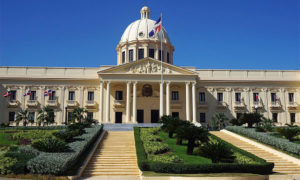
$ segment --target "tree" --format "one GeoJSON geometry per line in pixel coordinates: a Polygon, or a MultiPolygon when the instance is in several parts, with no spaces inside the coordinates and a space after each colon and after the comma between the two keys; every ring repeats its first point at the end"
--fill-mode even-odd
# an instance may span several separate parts
{"type": "Polygon", "coordinates": [[[179,118],[165,115],[161,117],[160,121],[163,125],[161,127],[164,131],[168,132],[169,139],[170,138],[172,138],[174,133],[175,133],[176,129],[182,124],[181,120],[179,118]]]}
{"type": "Polygon", "coordinates": [[[263,117],[261,114],[257,113],[244,113],[240,119],[238,120],[243,124],[247,123],[248,124],[248,128],[252,128],[253,126],[253,124],[258,124],[260,121],[261,123],[261,121],[263,117]]]}
{"type": "Polygon", "coordinates": [[[268,118],[262,117],[260,122],[258,124],[257,122],[256,131],[261,132],[272,132],[273,130],[274,125],[274,121],[268,118]]]}
{"type": "Polygon", "coordinates": [[[207,142],[208,140],[208,131],[202,127],[197,127],[192,124],[188,125],[181,126],[181,127],[177,129],[176,134],[177,132],[177,137],[188,140],[187,149],[186,153],[189,155],[193,154],[193,151],[195,146],[195,142],[198,140],[202,142],[207,142]]]}
{"type": "Polygon", "coordinates": [[[45,123],[48,127],[48,125],[54,123],[55,119],[54,110],[49,106],[45,106],[40,110],[38,112],[38,116],[37,120],[38,120],[37,122],[40,127],[41,124],[45,125],[45,123]]]}
{"type": "Polygon", "coordinates": [[[215,129],[220,130],[224,128],[225,128],[228,123],[227,121],[229,120],[224,113],[217,113],[217,115],[216,113],[212,119],[212,127],[215,129]]]}
{"type": "Polygon", "coordinates": [[[73,122],[73,123],[77,121],[78,122],[80,123],[84,121],[85,119],[86,121],[86,115],[88,111],[87,110],[83,108],[78,107],[76,108],[75,108],[71,114],[71,122],[73,122]]]}
{"type": "Polygon", "coordinates": [[[22,110],[19,112],[18,113],[16,117],[16,120],[15,121],[17,126],[19,126],[19,124],[22,120],[23,122],[23,126],[26,126],[28,122],[28,116],[29,114],[27,110],[22,110]]]}
{"type": "Polygon", "coordinates": [[[225,162],[226,163],[231,163],[233,162],[235,158],[234,154],[229,146],[222,142],[217,142],[211,141],[207,143],[206,143],[202,146],[199,149],[199,154],[203,156],[211,159],[213,163],[225,162]]]}

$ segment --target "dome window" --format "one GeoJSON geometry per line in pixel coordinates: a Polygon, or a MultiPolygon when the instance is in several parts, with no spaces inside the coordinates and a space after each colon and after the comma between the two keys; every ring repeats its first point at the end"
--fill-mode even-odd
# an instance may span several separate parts
{"type": "Polygon", "coordinates": [[[154,49],[149,49],[149,57],[154,58],[154,49]]]}
{"type": "Polygon", "coordinates": [[[129,62],[132,62],[133,60],[133,50],[129,50],[129,62]]]}
{"type": "Polygon", "coordinates": [[[138,49],[138,59],[143,59],[144,57],[144,49],[142,48],[143,49],[138,49]]]}
{"type": "Polygon", "coordinates": [[[142,32],[140,32],[139,35],[139,37],[144,37],[144,33],[142,32]]]}
{"type": "Polygon", "coordinates": [[[122,64],[126,63],[125,62],[125,51],[123,51],[122,54],[122,64]]]}
{"type": "Polygon", "coordinates": [[[164,51],[159,50],[159,60],[165,61],[164,60],[164,51]],[[162,54],[162,58],[161,56],[162,54]]]}

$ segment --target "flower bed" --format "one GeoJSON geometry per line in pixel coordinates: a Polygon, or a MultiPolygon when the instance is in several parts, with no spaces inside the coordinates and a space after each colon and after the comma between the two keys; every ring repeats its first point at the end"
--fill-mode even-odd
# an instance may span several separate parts
{"type": "MultiPolygon", "coordinates": [[[[263,174],[267,174],[271,173],[274,166],[274,163],[269,163],[262,159],[252,154],[238,148],[230,144],[236,152],[253,160],[251,163],[247,163],[247,161],[244,163],[210,163],[206,161],[197,163],[181,162],[173,162],[168,161],[166,162],[156,161],[150,156],[154,156],[146,153],[145,148],[143,142],[141,138],[141,134],[140,128],[135,127],[134,130],[136,149],[138,160],[138,164],[139,168],[143,171],[152,171],[166,173],[214,173],[229,172],[252,173],[263,174]]],[[[223,141],[215,137],[214,138],[219,141],[223,141]]],[[[156,137],[150,139],[157,139],[156,137]]]]}
{"type": "Polygon", "coordinates": [[[291,142],[286,139],[281,138],[273,136],[269,133],[260,132],[256,132],[254,128],[248,128],[237,126],[227,126],[226,129],[233,132],[247,137],[252,138],[260,142],[274,147],[286,152],[294,154],[298,156],[300,156],[300,144],[298,144],[291,142]]]}

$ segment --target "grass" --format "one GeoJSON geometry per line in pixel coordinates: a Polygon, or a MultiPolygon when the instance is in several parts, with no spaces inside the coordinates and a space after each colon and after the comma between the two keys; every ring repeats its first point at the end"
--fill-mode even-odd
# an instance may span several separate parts
{"type": "Polygon", "coordinates": [[[189,177],[240,177],[257,176],[266,176],[264,175],[248,173],[209,173],[203,174],[205,173],[193,174],[181,174],[163,173],[158,173],[151,171],[143,171],[142,175],[145,176],[172,176],[189,177]]]}
{"type": "Polygon", "coordinates": [[[176,155],[182,158],[183,158],[183,162],[189,164],[203,164],[212,163],[210,159],[197,155],[187,155],[186,152],[187,147],[186,144],[188,142],[184,141],[183,141],[182,145],[176,145],[176,138],[169,138],[167,133],[160,131],[158,135],[163,139],[164,143],[168,144],[168,145],[171,149],[172,150],[172,154],[176,155]]]}
{"type": "Polygon", "coordinates": [[[1,130],[0,131],[0,146],[5,146],[14,145],[18,143],[17,141],[10,139],[10,137],[12,133],[4,133],[7,131],[1,130]]]}

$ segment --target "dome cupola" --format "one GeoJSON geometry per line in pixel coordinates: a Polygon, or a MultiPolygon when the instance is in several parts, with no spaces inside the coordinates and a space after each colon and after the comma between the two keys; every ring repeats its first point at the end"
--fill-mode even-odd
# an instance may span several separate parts
{"type": "Polygon", "coordinates": [[[150,19],[150,10],[146,5],[140,10],[141,18],[135,21],[128,25],[124,32],[116,49],[118,56],[118,65],[130,62],[149,57],[154,59],[161,60],[168,63],[173,64],[173,54],[174,48],[170,41],[169,37],[166,31],[163,26],[161,32],[157,33],[155,36],[149,37],[149,33],[154,27],[155,21],[150,19]],[[161,39],[163,43],[162,50],[163,54],[161,58],[161,39]]]}

